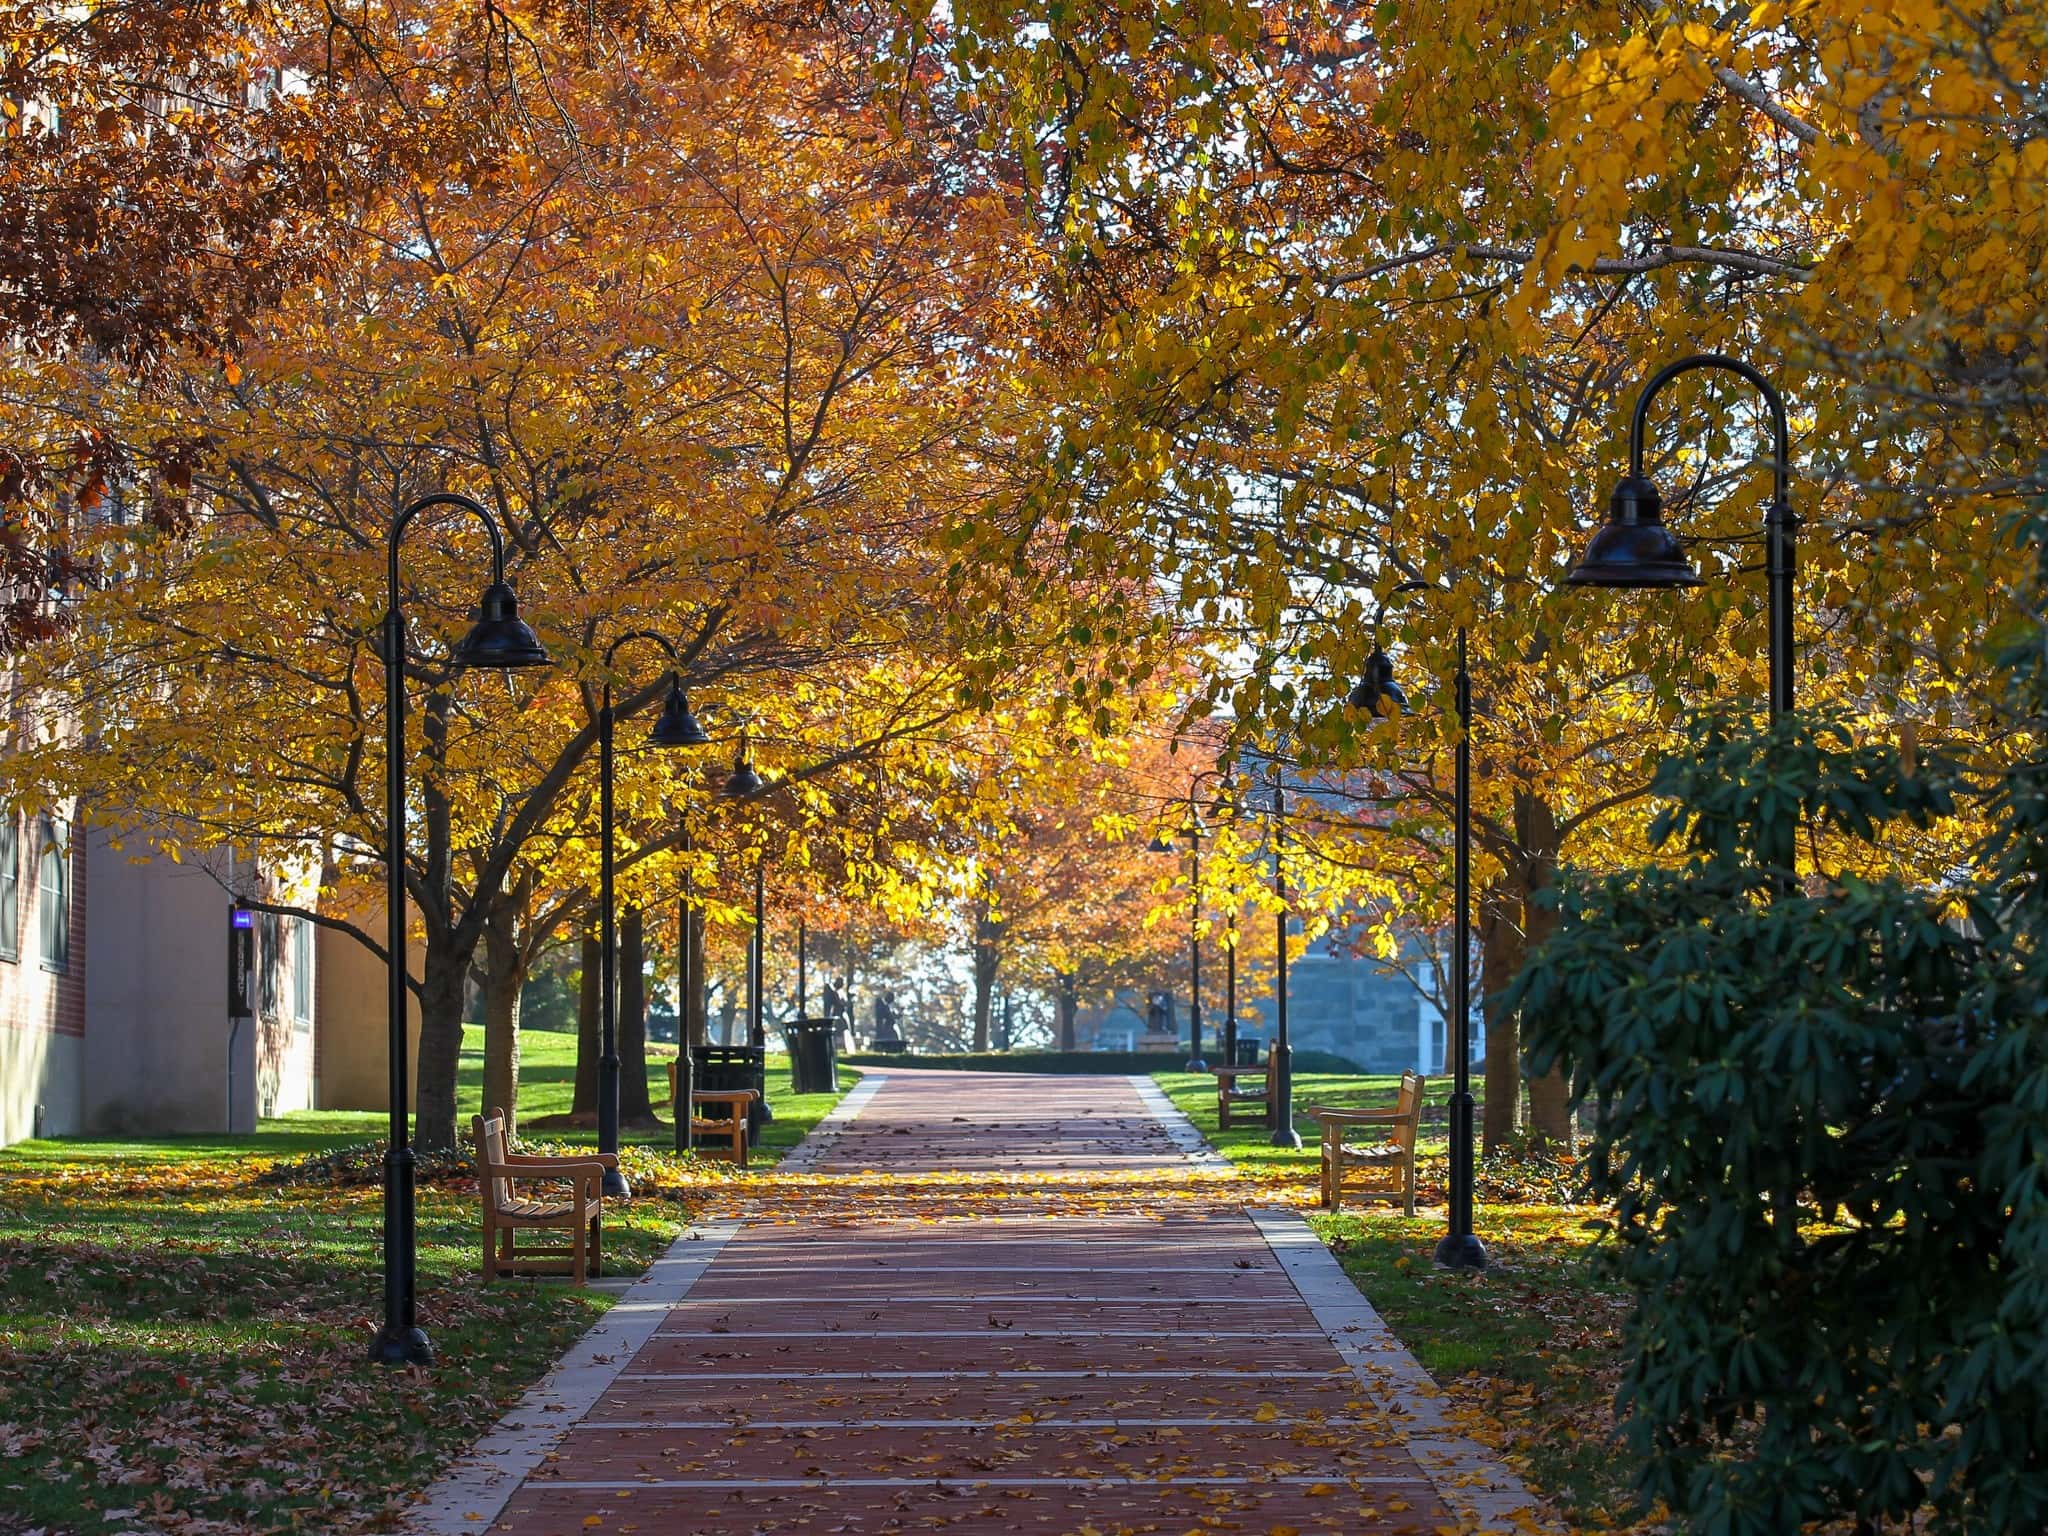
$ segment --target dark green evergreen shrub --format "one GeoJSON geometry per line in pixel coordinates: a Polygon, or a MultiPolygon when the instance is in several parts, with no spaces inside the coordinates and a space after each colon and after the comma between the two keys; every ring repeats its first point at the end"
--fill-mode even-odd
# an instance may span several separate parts
{"type": "Polygon", "coordinates": [[[1971,867],[1910,885],[1841,868],[1793,890],[1765,858],[1786,807],[1868,869],[1887,842],[1953,815],[1954,777],[1938,762],[1909,773],[1889,746],[1857,745],[1841,721],[1802,715],[1760,732],[1722,711],[1697,720],[1687,750],[1662,765],[1653,841],[1679,857],[1672,865],[1560,882],[1560,927],[1513,985],[1532,1072],[1563,1067],[1590,1125],[1589,1192],[1614,1209],[1603,1258],[1634,1293],[1617,1409],[1646,1499],[1661,1499],[1701,1536],[1784,1536],[1817,1519],[2002,1536],[2048,1531],[2048,747],[2048,631],[2039,613],[2048,573],[2037,568],[2023,635],[2003,652],[2018,765],[2002,775],[1987,805],[1992,830],[1971,867]]]}

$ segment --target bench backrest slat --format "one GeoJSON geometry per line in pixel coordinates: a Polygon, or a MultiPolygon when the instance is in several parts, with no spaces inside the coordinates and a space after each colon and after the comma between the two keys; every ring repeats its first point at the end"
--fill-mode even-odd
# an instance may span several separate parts
{"type": "Polygon", "coordinates": [[[1423,1093],[1427,1079],[1414,1072],[1403,1071],[1395,1108],[1402,1117],[1395,1138],[1405,1151],[1412,1152],[1419,1127],[1423,1093]]]}
{"type": "Polygon", "coordinates": [[[479,1116],[473,1117],[473,1132],[477,1151],[479,1186],[495,1210],[503,1212],[512,1200],[510,1182],[505,1173],[507,1150],[504,1119],[501,1112],[488,1117],[479,1116]]]}

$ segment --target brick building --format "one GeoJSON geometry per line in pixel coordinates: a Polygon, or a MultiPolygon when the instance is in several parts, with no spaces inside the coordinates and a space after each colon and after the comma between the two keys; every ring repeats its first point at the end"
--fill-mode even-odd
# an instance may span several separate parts
{"type": "Polygon", "coordinates": [[[75,808],[68,803],[48,812],[31,813],[0,804],[0,1144],[35,1134],[39,1128],[54,1134],[78,1129],[86,1020],[87,860],[74,830],[75,808]]]}

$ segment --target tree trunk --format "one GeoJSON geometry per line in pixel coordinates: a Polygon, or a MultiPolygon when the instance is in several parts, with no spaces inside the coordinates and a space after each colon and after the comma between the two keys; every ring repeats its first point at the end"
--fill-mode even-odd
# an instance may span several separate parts
{"type": "Polygon", "coordinates": [[[620,928],[618,1049],[620,1057],[620,1121],[626,1125],[649,1125],[654,1119],[649,1090],[646,1038],[645,946],[643,913],[636,907],[629,907],[623,912],[620,928]]]}
{"type": "Polygon", "coordinates": [[[1077,1050],[1077,1024],[1078,1002],[1076,975],[1069,973],[1059,973],[1057,999],[1059,1026],[1059,1049],[1068,1052],[1077,1050]]]}
{"type": "Polygon", "coordinates": [[[581,942],[582,967],[579,990],[577,1055],[574,1082],[572,1113],[594,1115],[597,1110],[599,1062],[601,1051],[601,986],[602,946],[597,934],[585,933],[581,942]]]}
{"type": "MultiPolygon", "coordinates": [[[[1556,929],[1556,913],[1539,899],[1556,881],[1559,838],[1553,806],[1529,790],[1517,792],[1515,811],[1517,837],[1526,853],[1522,869],[1521,916],[1523,951],[1517,966],[1556,929]]],[[[1560,1072],[1530,1081],[1530,1129],[1537,1137],[1569,1152],[1573,1146],[1574,1134],[1567,1081],[1560,1072]]]]}
{"type": "Polygon", "coordinates": [[[481,1113],[503,1110],[508,1138],[516,1130],[521,993],[528,974],[525,957],[513,934],[516,915],[508,902],[499,908],[485,928],[483,946],[485,957],[483,988],[485,1051],[481,1113]]]}
{"type": "Polygon", "coordinates": [[[452,1150],[456,1143],[456,1090],[462,1040],[465,985],[475,945],[460,953],[450,935],[429,932],[424,966],[416,1082],[415,1143],[425,1150],[452,1150]]]}
{"type": "Polygon", "coordinates": [[[1515,1136],[1520,1116],[1521,1074],[1518,1021],[1514,1015],[1501,1007],[1498,1000],[1521,964],[1521,935],[1514,921],[1514,895],[1504,883],[1495,883],[1482,890],[1479,906],[1482,1004],[1485,1020],[1484,1101],[1482,1132],[1483,1151],[1491,1153],[1505,1146],[1515,1136]]]}

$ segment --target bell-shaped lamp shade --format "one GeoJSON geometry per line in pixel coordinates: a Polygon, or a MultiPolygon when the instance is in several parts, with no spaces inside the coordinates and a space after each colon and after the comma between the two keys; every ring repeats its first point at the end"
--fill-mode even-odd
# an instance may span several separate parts
{"type": "Polygon", "coordinates": [[[487,587],[479,600],[476,623],[451,653],[457,664],[469,667],[506,669],[544,666],[551,662],[547,652],[533,630],[519,618],[516,597],[511,586],[499,581],[487,587]]]}
{"type": "Polygon", "coordinates": [[[1566,579],[1572,585],[1643,589],[1666,589],[1700,584],[1701,579],[1678,541],[1661,519],[1661,499],[1652,481],[1636,476],[1623,477],[1612,494],[1607,521],[1601,526],[1566,579]]]}
{"type": "Polygon", "coordinates": [[[1172,842],[1162,830],[1155,834],[1148,845],[1147,851],[1154,854],[1169,854],[1175,851],[1172,842]]]}
{"type": "Polygon", "coordinates": [[[723,797],[733,799],[745,798],[758,792],[763,786],[763,781],[743,752],[737,757],[732,771],[720,792],[723,797]]]}
{"type": "Polygon", "coordinates": [[[1368,711],[1377,718],[1390,717],[1403,711],[1408,703],[1405,694],[1395,679],[1391,660],[1378,645],[1367,659],[1362,679],[1350,692],[1349,701],[1352,706],[1368,711]]]}
{"type": "Polygon", "coordinates": [[[666,748],[698,747],[708,745],[711,739],[691,712],[686,695],[679,681],[673,681],[661,714],[649,735],[650,745],[666,748]]]}

